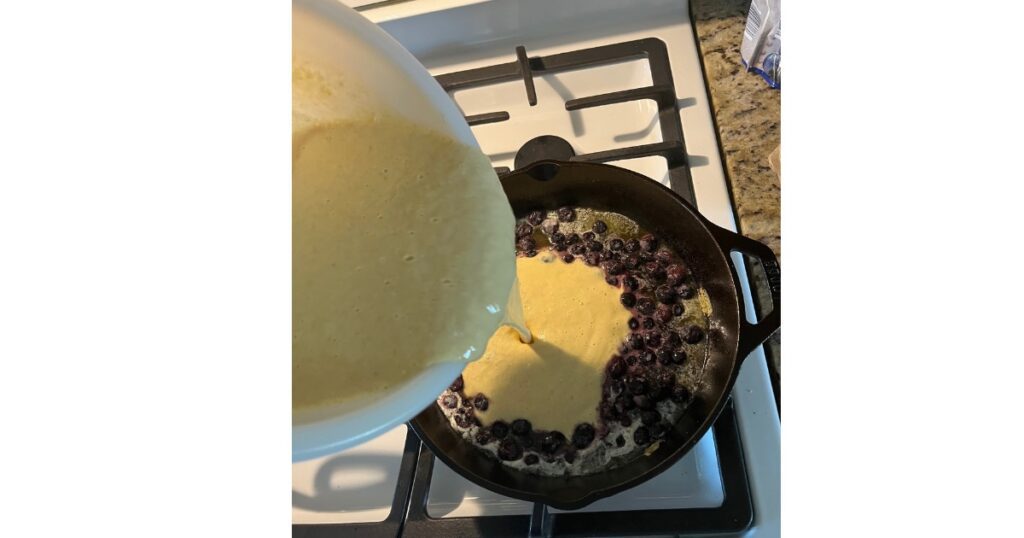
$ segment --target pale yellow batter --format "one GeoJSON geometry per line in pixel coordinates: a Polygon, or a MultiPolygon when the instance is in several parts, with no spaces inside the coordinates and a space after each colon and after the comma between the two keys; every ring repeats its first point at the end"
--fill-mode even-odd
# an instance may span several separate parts
{"type": "Polygon", "coordinates": [[[488,411],[475,413],[486,425],[497,420],[529,419],[535,429],[558,430],[570,436],[577,423],[596,423],[605,367],[629,332],[627,324],[630,314],[619,302],[620,290],[605,282],[603,271],[578,261],[566,264],[548,252],[532,258],[518,258],[516,266],[526,324],[535,337],[532,344],[523,344],[514,329],[502,326],[492,336],[482,359],[468,365],[463,373],[465,392],[469,397],[481,392],[489,398],[488,411]]]}
{"type": "Polygon", "coordinates": [[[478,356],[501,321],[514,277],[514,217],[488,159],[480,151],[397,118],[380,114],[313,126],[293,134],[293,413],[395,388],[437,361],[467,361],[478,356]]]}

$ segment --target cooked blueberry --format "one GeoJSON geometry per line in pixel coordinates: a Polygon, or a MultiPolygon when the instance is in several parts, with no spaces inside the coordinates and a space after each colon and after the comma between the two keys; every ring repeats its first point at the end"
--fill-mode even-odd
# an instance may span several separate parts
{"type": "Polygon", "coordinates": [[[584,261],[587,265],[592,266],[596,266],[599,264],[600,260],[599,254],[596,252],[589,252],[584,255],[584,261]]]}
{"type": "Polygon", "coordinates": [[[655,309],[655,303],[649,298],[644,297],[636,300],[636,307],[639,312],[648,316],[654,313],[655,309]]]}
{"type": "Polygon", "coordinates": [[[636,395],[644,394],[647,389],[647,383],[645,378],[639,376],[630,378],[626,381],[626,385],[629,390],[631,394],[636,395]]]}
{"type": "Polygon", "coordinates": [[[681,350],[675,350],[672,355],[672,362],[678,365],[682,364],[687,360],[687,356],[685,352],[681,350]]]}
{"type": "Polygon", "coordinates": [[[667,331],[664,339],[668,347],[672,349],[676,349],[682,344],[682,340],[679,334],[675,331],[667,331]]]}
{"type": "Polygon", "coordinates": [[[515,235],[516,239],[521,239],[527,237],[531,235],[533,231],[533,227],[528,223],[524,222],[519,224],[516,228],[515,235]]]}
{"type": "Polygon", "coordinates": [[[584,449],[592,443],[596,434],[594,427],[588,423],[582,423],[577,425],[572,435],[572,445],[578,449],[584,449]]]}
{"type": "Polygon", "coordinates": [[[569,245],[574,245],[580,242],[581,241],[580,236],[576,233],[570,233],[566,238],[566,243],[569,245]]]}
{"type": "Polygon", "coordinates": [[[618,262],[619,260],[615,254],[607,250],[604,250],[599,253],[600,255],[600,261],[605,262],[618,262]]]}
{"type": "Polygon", "coordinates": [[[668,347],[658,350],[657,355],[658,362],[664,365],[670,365],[672,362],[672,352],[668,347]]]}
{"type": "Polygon", "coordinates": [[[649,332],[644,336],[645,344],[650,348],[656,348],[660,347],[662,343],[662,339],[661,335],[657,332],[649,332]]]}
{"type": "Polygon", "coordinates": [[[541,224],[545,217],[545,213],[539,210],[538,211],[534,211],[529,214],[526,219],[531,225],[536,226],[541,224]]]}
{"type": "Polygon", "coordinates": [[[699,327],[695,326],[690,326],[683,335],[683,339],[690,344],[695,344],[701,341],[704,337],[704,333],[699,327]]]}
{"type": "Polygon", "coordinates": [[[517,249],[523,251],[527,251],[536,249],[536,241],[531,237],[524,237],[526,238],[519,239],[516,244],[517,249]]]}
{"type": "Polygon", "coordinates": [[[442,405],[447,408],[452,409],[457,408],[458,401],[456,397],[452,394],[445,394],[441,400],[442,405]]]}
{"type": "Polygon", "coordinates": [[[634,431],[633,438],[635,444],[640,445],[646,445],[650,440],[650,433],[648,429],[644,426],[640,426],[634,431]]]}
{"type": "Polygon", "coordinates": [[[623,435],[620,434],[615,440],[615,442],[616,446],[621,448],[621,447],[625,446],[626,441],[623,435]]]}
{"type": "Polygon", "coordinates": [[[639,358],[640,363],[646,366],[652,365],[656,360],[656,356],[655,352],[649,349],[641,351],[639,358]]]}
{"type": "Polygon", "coordinates": [[[534,440],[533,436],[528,435],[523,437],[517,437],[516,440],[522,445],[524,449],[531,449],[534,445],[534,440]]]}
{"type": "Polygon", "coordinates": [[[656,262],[652,261],[650,262],[646,262],[643,267],[643,274],[649,279],[656,282],[661,282],[665,280],[666,276],[664,269],[656,262]]]}
{"type": "Polygon", "coordinates": [[[676,376],[672,372],[666,371],[662,371],[654,378],[657,386],[666,391],[670,391],[676,385],[676,376]]]}
{"type": "Polygon", "coordinates": [[[534,257],[538,254],[538,250],[529,250],[525,252],[524,251],[524,256],[528,258],[530,258],[534,257]]]}
{"type": "Polygon", "coordinates": [[[628,340],[629,344],[632,349],[637,350],[643,349],[644,345],[643,337],[640,334],[634,333],[629,335],[628,340]]]}
{"type": "Polygon", "coordinates": [[[656,251],[658,247],[659,241],[654,235],[650,234],[645,234],[640,240],[640,245],[643,250],[647,252],[652,253],[656,251]]]}
{"type": "Polygon", "coordinates": [[[624,383],[621,379],[614,379],[609,385],[610,391],[615,394],[619,394],[623,392],[625,388],[624,383]]]}
{"type": "Polygon", "coordinates": [[[532,429],[532,425],[528,420],[524,419],[515,419],[511,424],[511,430],[514,435],[521,436],[525,436],[529,434],[532,429]]]}
{"type": "Polygon", "coordinates": [[[663,439],[666,437],[669,430],[668,426],[662,422],[658,422],[650,427],[650,434],[653,439],[663,439]]]}
{"type": "Polygon", "coordinates": [[[685,387],[681,385],[677,385],[672,388],[670,399],[677,403],[686,403],[690,398],[690,391],[685,387]]]}
{"type": "MultiPolygon", "coordinates": [[[[628,325],[629,329],[633,330],[637,330],[639,328],[640,324],[639,319],[638,321],[636,317],[631,317],[628,322],[628,325]]],[[[627,279],[630,277],[626,277],[627,279]]]]}
{"type": "Polygon", "coordinates": [[[462,406],[467,409],[471,409],[472,407],[472,400],[469,398],[463,398],[462,401],[462,406]]]}
{"type": "Polygon", "coordinates": [[[542,437],[540,447],[542,452],[546,454],[553,454],[565,444],[566,440],[565,436],[560,432],[554,431],[546,434],[542,437]]]}
{"type": "Polygon", "coordinates": [[[608,371],[609,375],[613,378],[619,378],[625,373],[626,369],[626,365],[624,361],[621,357],[615,357],[608,363],[608,371]]]}
{"type": "Polygon", "coordinates": [[[578,243],[569,247],[569,252],[574,255],[580,256],[586,253],[586,247],[582,243],[578,243]]]}
{"type": "Polygon", "coordinates": [[[634,255],[628,255],[623,258],[623,263],[627,269],[635,270],[639,267],[640,261],[638,257],[634,255]]]}
{"type": "Polygon", "coordinates": [[[456,414],[454,418],[457,425],[461,428],[467,428],[471,427],[474,422],[472,418],[465,414],[456,414]]]}
{"type": "Polygon", "coordinates": [[[575,451],[571,450],[567,450],[563,455],[564,460],[568,463],[570,464],[574,462],[576,458],[576,454],[575,451]]]}
{"type": "Polygon", "coordinates": [[[660,249],[662,250],[657,251],[654,256],[656,260],[666,265],[671,263],[673,257],[671,252],[665,249],[660,249]]]}
{"type": "Polygon", "coordinates": [[[618,238],[614,238],[608,241],[608,246],[609,250],[614,251],[622,251],[624,248],[624,242],[618,238]]]}
{"type": "Polygon", "coordinates": [[[608,274],[613,275],[619,275],[626,271],[623,263],[619,261],[607,261],[602,264],[604,269],[608,274]]]}
{"type": "Polygon", "coordinates": [[[514,461],[520,459],[523,455],[523,447],[513,439],[505,439],[500,443],[497,454],[500,459],[507,461],[514,461]]]}
{"type": "Polygon", "coordinates": [[[554,232],[551,236],[552,243],[565,243],[567,237],[561,232],[554,232]]]}
{"type": "Polygon", "coordinates": [[[685,309],[683,305],[679,303],[672,306],[672,312],[673,316],[677,317],[681,317],[684,313],[685,309]]]}
{"type": "Polygon", "coordinates": [[[605,280],[609,285],[617,287],[619,283],[619,279],[617,276],[607,275],[606,274],[605,279],[605,280]]]}
{"type": "Polygon", "coordinates": [[[593,252],[601,252],[603,249],[603,244],[598,241],[592,241],[587,241],[587,247],[588,251],[593,252]]]}
{"type": "Polygon", "coordinates": [[[490,434],[485,431],[481,430],[476,434],[475,439],[476,443],[480,445],[485,445],[489,443],[493,440],[490,434]]]}
{"type": "Polygon", "coordinates": [[[622,305],[628,308],[633,307],[637,301],[636,297],[633,293],[629,292],[621,293],[620,300],[622,305]]]}
{"type": "Polygon", "coordinates": [[[681,285],[688,274],[688,270],[682,265],[670,265],[666,270],[667,279],[670,286],[677,286],[681,285]]]}
{"type": "Polygon", "coordinates": [[[538,463],[539,463],[539,457],[535,454],[529,454],[525,456],[524,460],[523,460],[525,464],[530,465],[534,465],[538,463]]]}
{"type": "Polygon", "coordinates": [[[489,406],[489,402],[487,398],[482,394],[477,394],[473,399],[473,406],[477,409],[481,411],[486,411],[489,406]]]}
{"type": "Polygon", "coordinates": [[[618,420],[619,424],[626,429],[632,425],[632,421],[631,417],[627,414],[623,414],[618,420]]]}
{"type": "Polygon", "coordinates": [[[624,394],[616,399],[615,408],[620,414],[627,412],[635,408],[636,404],[632,396],[626,395],[624,394]]]}
{"type": "Polygon", "coordinates": [[[633,398],[634,402],[638,408],[643,409],[653,409],[655,406],[655,401],[647,395],[634,395],[633,398]]]}
{"type": "Polygon", "coordinates": [[[632,367],[637,365],[639,360],[637,356],[632,354],[627,356],[626,357],[625,359],[627,367],[632,367]]]}
{"type": "Polygon", "coordinates": [[[453,381],[449,388],[451,391],[456,392],[463,390],[464,382],[461,375],[453,381]]]}
{"type": "Polygon", "coordinates": [[[595,235],[593,232],[587,231],[582,234],[582,240],[585,242],[589,242],[595,240],[595,235]]]}
{"type": "MultiPolygon", "coordinates": [[[[623,280],[623,286],[626,291],[635,292],[639,287],[639,283],[635,277],[631,276],[626,276],[623,280]]],[[[625,265],[623,262],[623,268],[625,265]]]]}
{"type": "Polygon", "coordinates": [[[668,286],[663,285],[657,287],[655,290],[655,296],[658,301],[663,304],[673,304],[677,298],[677,294],[675,290],[668,286]]]}
{"type": "Polygon", "coordinates": [[[508,435],[509,431],[509,426],[503,421],[498,420],[493,423],[490,427],[491,434],[495,437],[499,439],[503,439],[508,435]]]}
{"type": "Polygon", "coordinates": [[[576,216],[575,210],[571,207],[562,207],[557,210],[557,216],[559,221],[564,222],[571,222],[575,220],[576,216]]]}
{"type": "Polygon", "coordinates": [[[599,405],[599,414],[603,419],[608,420],[616,420],[619,416],[619,412],[613,404],[609,402],[605,401],[599,405]]]}
{"type": "Polygon", "coordinates": [[[607,224],[603,221],[597,219],[592,226],[592,230],[598,234],[602,234],[606,232],[608,228],[607,224]]]}
{"type": "Polygon", "coordinates": [[[624,247],[627,252],[633,253],[638,252],[641,248],[640,242],[636,239],[629,239],[624,243],[624,247]]]}
{"type": "Polygon", "coordinates": [[[561,256],[562,261],[566,263],[571,263],[575,260],[575,256],[571,255],[573,254],[566,253],[561,256]]]}
{"type": "Polygon", "coordinates": [[[696,290],[692,287],[688,285],[681,285],[678,289],[679,296],[685,299],[689,299],[693,298],[696,294],[696,290]]]}
{"type": "Polygon", "coordinates": [[[657,411],[653,410],[645,410],[640,413],[641,422],[646,426],[650,426],[657,423],[661,420],[661,416],[657,411]]]}
{"type": "Polygon", "coordinates": [[[645,329],[649,330],[655,328],[655,320],[650,317],[643,317],[641,321],[641,326],[645,329]]]}
{"type": "Polygon", "coordinates": [[[655,319],[664,324],[668,323],[672,320],[673,316],[673,312],[672,308],[667,305],[661,304],[657,306],[655,314],[655,319]]]}

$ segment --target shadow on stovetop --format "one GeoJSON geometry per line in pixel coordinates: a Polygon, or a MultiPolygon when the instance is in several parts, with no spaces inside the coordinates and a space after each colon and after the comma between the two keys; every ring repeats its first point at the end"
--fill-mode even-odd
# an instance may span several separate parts
{"type": "Polygon", "coordinates": [[[368,454],[364,455],[341,455],[326,461],[318,470],[314,478],[314,492],[312,496],[292,490],[292,503],[293,507],[315,512],[328,512],[361,510],[379,507],[381,496],[390,499],[394,488],[394,477],[389,477],[389,468],[393,467],[394,458],[377,455],[368,454]],[[332,483],[332,477],[339,473],[344,473],[350,476],[357,474],[361,477],[369,477],[369,480],[362,479],[351,482],[332,483]],[[368,495],[366,491],[379,488],[387,491],[381,495],[368,495]]]}

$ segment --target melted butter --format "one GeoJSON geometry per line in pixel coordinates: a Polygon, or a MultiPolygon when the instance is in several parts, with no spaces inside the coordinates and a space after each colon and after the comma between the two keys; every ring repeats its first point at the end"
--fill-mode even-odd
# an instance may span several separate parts
{"type": "Polygon", "coordinates": [[[526,323],[534,338],[533,344],[523,344],[513,328],[501,327],[492,336],[481,359],[468,365],[463,374],[466,395],[484,393],[489,399],[488,411],[476,414],[486,424],[499,420],[529,419],[534,428],[571,434],[576,425],[583,422],[596,423],[601,396],[604,368],[629,332],[627,324],[630,314],[619,302],[619,290],[605,282],[602,270],[577,261],[566,265],[548,252],[532,258],[517,258],[516,268],[526,323]]]}
{"type": "Polygon", "coordinates": [[[480,151],[397,118],[379,114],[316,125],[293,132],[293,413],[391,390],[439,361],[467,361],[478,357],[502,320],[515,274],[514,251],[514,217],[488,159],[480,151]]]}

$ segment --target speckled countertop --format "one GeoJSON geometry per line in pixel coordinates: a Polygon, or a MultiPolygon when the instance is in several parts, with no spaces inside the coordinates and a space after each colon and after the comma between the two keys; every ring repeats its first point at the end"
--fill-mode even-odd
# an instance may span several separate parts
{"type": "MultiPolygon", "coordinates": [[[[742,63],[739,50],[750,0],[691,0],[691,13],[696,31],[723,153],[727,177],[729,181],[741,233],[766,244],[781,258],[780,213],[780,177],[769,163],[769,157],[780,145],[780,112],[781,92],[770,88],[758,74],[746,71],[742,63]]],[[[768,355],[774,368],[773,383],[777,383],[781,356],[779,332],[768,345],[768,355]]],[[[762,298],[762,304],[771,304],[764,300],[765,286],[755,278],[755,290],[762,298]]]]}

